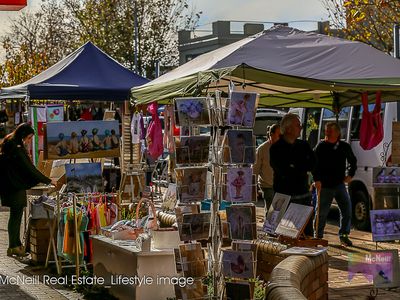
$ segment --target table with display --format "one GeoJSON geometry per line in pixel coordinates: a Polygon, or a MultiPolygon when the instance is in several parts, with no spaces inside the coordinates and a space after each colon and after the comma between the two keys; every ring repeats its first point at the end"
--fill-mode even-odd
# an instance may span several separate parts
{"type": "Polygon", "coordinates": [[[131,241],[116,240],[100,235],[91,236],[93,247],[93,256],[94,276],[105,280],[105,286],[110,288],[110,293],[119,299],[165,299],[175,297],[174,288],[170,281],[177,276],[173,249],[147,249],[151,251],[142,251],[131,241]]]}

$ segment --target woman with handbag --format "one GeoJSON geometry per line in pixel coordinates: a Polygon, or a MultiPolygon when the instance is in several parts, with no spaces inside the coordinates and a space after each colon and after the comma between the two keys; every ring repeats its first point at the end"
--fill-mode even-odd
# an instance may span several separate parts
{"type": "Polygon", "coordinates": [[[26,254],[20,239],[20,230],[23,212],[24,208],[27,204],[26,190],[40,183],[55,183],[49,178],[43,175],[33,164],[24,145],[31,143],[34,132],[33,128],[28,123],[22,123],[11,133],[5,137],[1,145],[2,163],[6,165],[2,167],[0,182],[0,194],[2,205],[10,207],[10,216],[8,224],[9,246],[7,253],[8,256],[25,256],[26,254]]]}

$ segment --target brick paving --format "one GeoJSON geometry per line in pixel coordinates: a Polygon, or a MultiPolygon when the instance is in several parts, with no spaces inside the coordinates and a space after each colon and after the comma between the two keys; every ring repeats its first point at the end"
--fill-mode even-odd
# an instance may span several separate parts
{"type": "MultiPolygon", "coordinates": [[[[45,270],[41,267],[37,267],[29,265],[28,260],[19,260],[7,256],[6,251],[8,246],[7,225],[9,213],[6,208],[0,207],[0,281],[0,299],[17,299],[21,300],[30,299],[69,299],[74,300],[83,299],[83,296],[69,289],[59,286],[49,286],[41,282],[29,283],[27,278],[34,279],[41,278],[42,275],[49,274],[50,270],[45,270]],[[4,284],[5,278],[17,278],[26,280],[27,284],[4,284]]],[[[362,275],[358,273],[350,282],[348,279],[348,253],[364,253],[370,250],[375,250],[376,245],[373,241],[370,233],[352,230],[350,236],[355,246],[346,248],[340,246],[339,240],[337,234],[338,229],[337,225],[328,224],[325,230],[325,237],[329,242],[328,252],[329,256],[329,299],[367,299],[373,287],[371,283],[362,275]]],[[[400,288],[388,290],[379,289],[376,299],[389,300],[396,299],[400,299],[400,288]]],[[[378,243],[378,249],[400,249],[400,243],[378,243]]],[[[263,208],[257,207],[257,218],[260,223],[263,217],[263,208]]]]}
{"type": "MultiPolygon", "coordinates": [[[[348,253],[364,253],[372,250],[376,250],[376,243],[372,242],[372,238],[371,233],[354,230],[352,230],[349,236],[353,243],[353,247],[341,247],[338,236],[338,227],[332,219],[325,229],[324,238],[329,241],[328,251],[329,257],[328,286],[329,284],[329,298],[334,300],[343,299],[359,300],[372,299],[393,300],[400,299],[400,288],[392,289],[391,290],[379,289],[376,298],[369,298],[373,285],[362,274],[356,274],[349,282],[348,275],[348,253]]],[[[378,243],[378,250],[393,249],[398,249],[400,253],[400,243],[378,243]]],[[[262,223],[264,212],[263,207],[257,207],[257,213],[258,229],[262,228],[262,223]]],[[[261,206],[258,202],[256,206],[261,206]]]]}
{"type": "Polygon", "coordinates": [[[9,215],[8,209],[0,206],[0,281],[0,299],[3,300],[13,299],[24,300],[38,299],[42,300],[49,299],[58,300],[67,299],[74,300],[83,299],[83,296],[61,286],[49,286],[43,283],[41,279],[44,274],[50,274],[41,267],[36,267],[29,264],[29,259],[21,259],[21,260],[7,256],[6,253],[8,246],[8,241],[7,226],[9,215]],[[24,280],[24,284],[16,284],[15,280],[24,280]],[[9,280],[7,285],[7,279],[9,280]]]}

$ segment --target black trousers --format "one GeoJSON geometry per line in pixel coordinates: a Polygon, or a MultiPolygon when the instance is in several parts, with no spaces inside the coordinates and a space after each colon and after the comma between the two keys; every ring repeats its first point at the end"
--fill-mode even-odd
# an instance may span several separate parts
{"type": "Polygon", "coordinates": [[[9,246],[9,248],[14,248],[22,245],[20,238],[20,230],[24,207],[22,206],[15,205],[10,207],[10,215],[8,224],[9,246]]]}
{"type": "Polygon", "coordinates": [[[20,235],[21,224],[24,208],[27,204],[27,198],[25,190],[19,190],[19,191],[7,193],[6,195],[1,195],[2,205],[10,207],[10,215],[8,225],[9,245],[10,249],[22,245],[20,235]]]}

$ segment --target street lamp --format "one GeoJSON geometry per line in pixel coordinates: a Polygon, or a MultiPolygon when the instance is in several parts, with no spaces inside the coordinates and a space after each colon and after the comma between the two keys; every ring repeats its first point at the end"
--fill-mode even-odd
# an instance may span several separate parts
{"type": "Polygon", "coordinates": [[[134,55],[135,73],[139,75],[138,70],[138,31],[137,12],[137,2],[138,1],[134,0],[134,39],[134,55]]]}
{"type": "Polygon", "coordinates": [[[394,43],[393,56],[396,58],[400,58],[400,54],[399,43],[400,45],[399,37],[399,33],[400,25],[397,23],[395,23],[393,27],[393,35],[394,43]]]}

